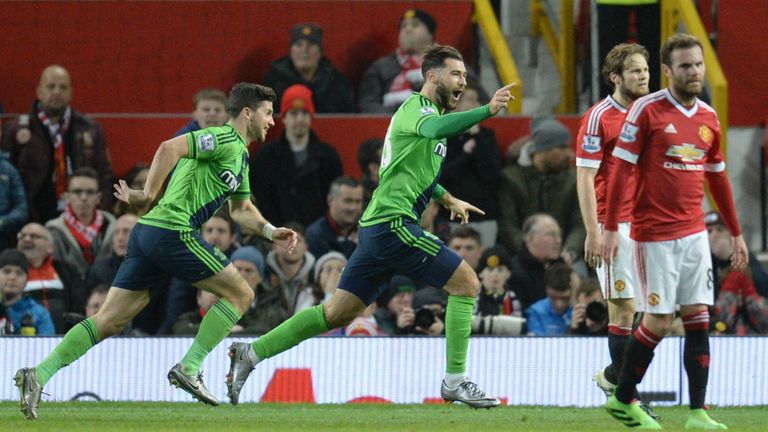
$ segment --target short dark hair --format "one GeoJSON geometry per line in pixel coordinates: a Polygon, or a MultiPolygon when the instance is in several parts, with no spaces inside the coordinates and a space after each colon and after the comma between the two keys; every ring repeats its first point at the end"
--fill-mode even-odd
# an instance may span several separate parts
{"type": "Polygon", "coordinates": [[[643,55],[647,62],[649,59],[649,54],[646,48],[641,45],[626,43],[622,43],[613,47],[606,56],[604,60],[601,72],[606,84],[613,87],[614,85],[610,78],[611,72],[621,76],[626,67],[630,57],[635,54],[639,54],[643,55]]]}
{"type": "Polygon", "coordinates": [[[562,261],[556,261],[547,267],[544,274],[545,286],[559,292],[564,292],[571,289],[571,275],[573,271],[569,265],[562,261]]]}
{"type": "Polygon", "coordinates": [[[222,91],[218,89],[214,88],[206,88],[199,91],[194,95],[193,100],[193,107],[196,109],[199,103],[203,100],[213,100],[222,104],[227,105],[227,98],[226,94],[222,91]]]}
{"type": "Polygon", "coordinates": [[[100,283],[95,286],[89,293],[89,298],[92,294],[97,293],[107,295],[110,288],[110,284],[100,283]]]}
{"type": "Polygon", "coordinates": [[[380,138],[369,138],[361,143],[358,149],[357,158],[358,164],[362,173],[367,175],[368,168],[368,164],[373,163],[380,163],[380,156],[379,152],[383,147],[384,141],[380,138]]]}
{"type": "Polygon", "coordinates": [[[670,67],[672,66],[671,61],[671,55],[673,51],[683,49],[691,48],[697,46],[701,48],[703,53],[703,46],[699,39],[691,35],[683,33],[676,33],[666,40],[660,50],[661,63],[670,67]]]}
{"type": "Polygon", "coordinates": [[[94,180],[98,183],[100,183],[100,179],[99,174],[94,168],[85,166],[84,167],[80,167],[74,170],[73,174],[69,178],[68,185],[74,177],[85,177],[90,178],[94,180]]]}
{"type": "Polygon", "coordinates": [[[227,104],[227,112],[230,118],[236,118],[245,107],[255,109],[258,104],[263,101],[268,101],[275,102],[277,98],[275,93],[272,88],[256,84],[244,82],[241,82],[234,85],[230,92],[227,104]]]}
{"type": "Polygon", "coordinates": [[[355,188],[360,186],[359,182],[353,178],[349,176],[340,176],[333,180],[330,185],[328,195],[334,195],[338,193],[342,186],[347,186],[351,188],[355,188]]]}
{"type": "Polygon", "coordinates": [[[224,220],[228,225],[230,230],[230,234],[232,235],[236,234],[236,224],[232,218],[228,210],[224,207],[222,207],[210,218],[216,217],[224,220]]]}
{"type": "Polygon", "coordinates": [[[447,239],[447,243],[450,244],[454,238],[460,238],[465,239],[467,238],[476,240],[481,245],[481,236],[479,232],[473,228],[468,226],[459,226],[450,233],[447,239]]]}
{"type": "Polygon", "coordinates": [[[294,221],[290,221],[283,224],[283,227],[290,229],[294,231],[300,236],[304,238],[306,238],[305,231],[306,233],[306,227],[302,224],[298,222],[294,221]]]}
{"type": "Polygon", "coordinates": [[[422,65],[422,73],[424,77],[430,69],[437,69],[443,66],[446,59],[454,59],[463,62],[463,58],[460,52],[453,47],[445,45],[433,45],[425,50],[422,65]]]}

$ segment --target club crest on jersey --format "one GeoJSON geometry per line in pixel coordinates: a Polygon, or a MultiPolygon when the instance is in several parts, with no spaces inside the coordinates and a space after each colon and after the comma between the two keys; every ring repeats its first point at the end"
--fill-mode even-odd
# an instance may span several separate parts
{"type": "Polygon", "coordinates": [[[629,143],[629,142],[633,142],[636,140],[636,136],[638,129],[638,127],[628,123],[624,123],[621,130],[620,137],[621,141],[629,143]]]}
{"type": "Polygon", "coordinates": [[[422,116],[433,114],[436,114],[437,112],[433,107],[427,106],[425,106],[420,108],[420,112],[422,116]]]}
{"type": "Polygon", "coordinates": [[[659,295],[655,293],[651,293],[648,297],[648,302],[651,306],[655,306],[659,304],[660,302],[660,297],[659,295]]]}
{"type": "Polygon", "coordinates": [[[213,135],[209,133],[204,133],[206,134],[201,134],[198,138],[198,147],[199,151],[204,152],[212,151],[215,146],[215,139],[213,135]]]}
{"type": "Polygon", "coordinates": [[[614,285],[617,292],[623,292],[626,286],[624,281],[622,280],[617,280],[614,285]]]}
{"type": "Polygon", "coordinates": [[[701,125],[698,130],[699,136],[704,143],[708,143],[712,140],[713,136],[713,133],[711,129],[707,126],[705,125],[701,125]]]}
{"type": "Polygon", "coordinates": [[[596,153],[600,151],[601,147],[601,139],[599,136],[585,135],[583,139],[582,146],[583,150],[589,153],[596,153]]]}
{"type": "Polygon", "coordinates": [[[680,158],[684,162],[692,162],[700,160],[704,158],[705,154],[703,150],[699,149],[693,144],[684,143],[681,145],[677,145],[671,146],[665,154],[668,156],[673,157],[680,158]]]}
{"type": "Polygon", "coordinates": [[[434,153],[441,157],[441,158],[445,158],[447,153],[447,147],[443,141],[441,141],[436,144],[434,151],[434,153]]]}
{"type": "Polygon", "coordinates": [[[220,173],[219,177],[228,187],[230,191],[234,192],[240,186],[241,182],[230,170],[226,170],[220,173]]]}

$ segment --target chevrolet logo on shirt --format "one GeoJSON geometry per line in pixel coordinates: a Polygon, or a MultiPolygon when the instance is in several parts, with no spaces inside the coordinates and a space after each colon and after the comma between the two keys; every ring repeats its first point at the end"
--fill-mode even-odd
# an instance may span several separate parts
{"type": "Polygon", "coordinates": [[[704,158],[705,152],[692,144],[683,143],[682,145],[671,146],[666,153],[667,156],[679,158],[685,162],[691,162],[698,161],[704,158]]]}

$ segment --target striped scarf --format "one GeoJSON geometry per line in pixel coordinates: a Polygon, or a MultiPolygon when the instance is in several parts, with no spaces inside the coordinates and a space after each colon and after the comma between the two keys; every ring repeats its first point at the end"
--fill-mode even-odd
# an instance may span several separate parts
{"type": "Polygon", "coordinates": [[[40,107],[38,102],[38,116],[43,125],[47,127],[54,146],[54,159],[55,163],[53,175],[53,180],[56,187],[56,197],[61,200],[67,187],[67,179],[72,170],[72,164],[70,159],[65,153],[64,137],[69,127],[71,116],[71,108],[67,107],[60,122],[53,122],[40,107]]]}

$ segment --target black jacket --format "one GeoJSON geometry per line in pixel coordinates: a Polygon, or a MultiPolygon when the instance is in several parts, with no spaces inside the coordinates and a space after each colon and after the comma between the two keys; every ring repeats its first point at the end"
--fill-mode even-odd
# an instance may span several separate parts
{"type": "Polygon", "coordinates": [[[272,62],[263,81],[263,85],[271,87],[277,93],[277,99],[273,104],[275,112],[280,112],[280,101],[285,90],[290,86],[296,84],[302,84],[310,88],[313,93],[313,102],[317,113],[347,113],[356,112],[354,92],[349,80],[325,57],[321,59],[313,82],[307,82],[294,67],[290,57],[286,56],[272,62]]]}
{"type": "Polygon", "coordinates": [[[544,276],[545,272],[545,264],[539,261],[531,255],[527,248],[523,245],[520,252],[513,257],[511,263],[511,270],[512,274],[508,282],[508,286],[516,293],[521,305],[523,311],[527,310],[533,303],[546,297],[545,280],[544,276]]]}
{"type": "MultiPolygon", "coordinates": [[[[451,194],[458,198],[468,202],[485,211],[485,215],[473,214],[471,219],[475,221],[493,220],[497,219],[497,202],[496,191],[501,175],[501,157],[494,131],[487,128],[481,127],[478,134],[471,136],[469,132],[447,139],[447,154],[443,167],[440,182],[451,194]],[[463,145],[472,138],[476,143],[474,150],[470,153],[463,152],[463,145]]],[[[450,213],[442,209],[443,217],[448,217],[450,213]]]]}
{"type": "Polygon", "coordinates": [[[259,210],[273,225],[280,226],[290,221],[301,222],[305,227],[321,216],[327,211],[327,196],[331,182],[343,174],[342,165],[338,152],[331,146],[319,140],[315,133],[311,130],[309,143],[307,147],[308,159],[301,168],[296,166],[294,155],[284,133],[279,139],[266,144],[254,154],[250,171],[250,183],[252,192],[256,199],[259,210]]]}

